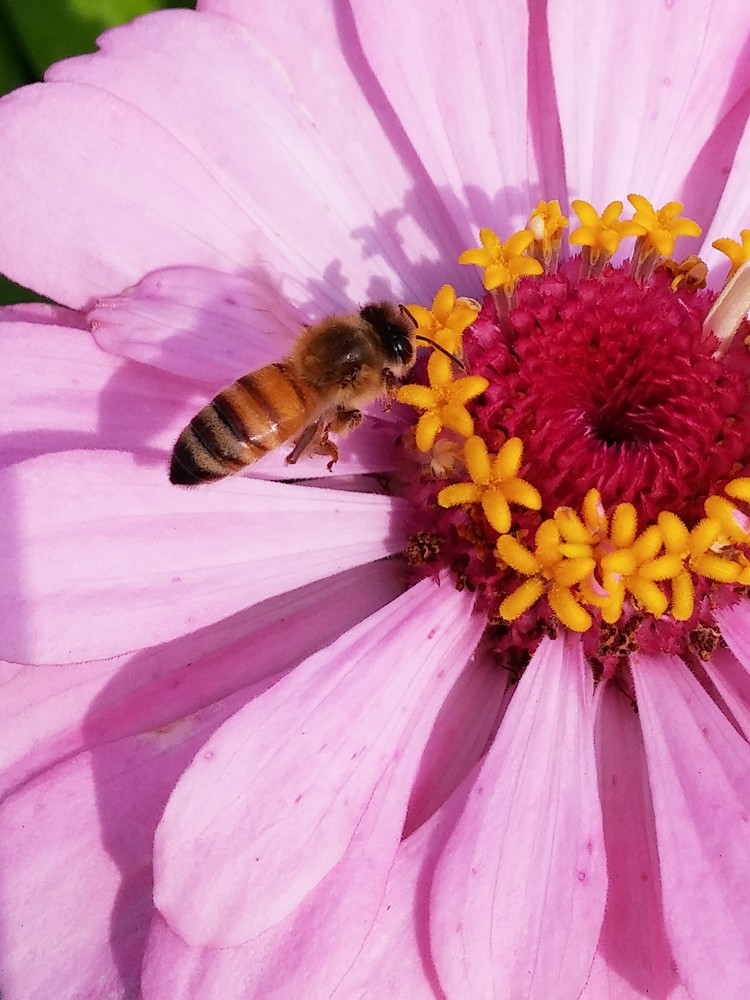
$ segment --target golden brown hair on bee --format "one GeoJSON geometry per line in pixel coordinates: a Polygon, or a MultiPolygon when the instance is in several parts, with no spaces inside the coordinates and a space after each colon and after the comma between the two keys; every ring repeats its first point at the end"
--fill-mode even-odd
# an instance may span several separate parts
{"type": "Polygon", "coordinates": [[[217,480],[242,470],[291,438],[300,437],[287,461],[294,462],[306,452],[317,451],[331,456],[331,466],[339,454],[328,438],[328,431],[341,432],[356,425],[360,420],[359,408],[381,398],[390,399],[398,379],[413,365],[415,356],[415,323],[407,311],[391,302],[367,303],[357,314],[333,316],[303,330],[286,359],[251,372],[223,390],[195,416],[179,436],[172,455],[170,482],[189,486],[217,480]]]}

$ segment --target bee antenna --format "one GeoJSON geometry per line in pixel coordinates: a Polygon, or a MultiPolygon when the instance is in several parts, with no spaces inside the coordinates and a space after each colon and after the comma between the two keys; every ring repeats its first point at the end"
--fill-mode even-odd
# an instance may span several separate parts
{"type": "Polygon", "coordinates": [[[433,340],[420,334],[415,335],[415,339],[427,343],[448,357],[458,365],[462,370],[466,370],[465,364],[453,354],[433,340]]]}

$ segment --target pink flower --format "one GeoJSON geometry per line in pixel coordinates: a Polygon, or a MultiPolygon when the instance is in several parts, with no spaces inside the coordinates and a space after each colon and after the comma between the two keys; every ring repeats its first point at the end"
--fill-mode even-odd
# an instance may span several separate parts
{"type": "MultiPolygon", "coordinates": [[[[198,12],[170,11],[103,35],[100,53],[56,65],[44,82],[0,101],[1,270],[60,304],[1,311],[6,425],[1,478],[4,998],[744,998],[750,992],[750,607],[738,591],[701,576],[691,648],[672,592],[669,612],[659,614],[632,590],[620,605],[652,637],[619,647],[615,664],[577,627],[577,608],[600,625],[621,579],[632,581],[648,561],[612,567],[614,528],[594,570],[564,586],[530,533],[502,534],[491,576],[480,543],[468,550],[457,588],[449,566],[413,582],[400,556],[437,489],[427,472],[393,497],[376,480],[395,463],[405,419],[375,407],[345,444],[331,477],[323,459],[308,459],[294,470],[275,452],[246,475],[193,491],[173,487],[166,476],[178,432],[218,389],[244,372],[285,354],[300,325],[378,297],[425,306],[449,282],[465,295],[483,295],[479,277],[457,260],[490,224],[510,234],[523,227],[539,198],[577,202],[595,282],[602,268],[597,214],[609,203],[642,191],[657,206],[679,199],[704,233],[702,255],[719,290],[713,240],[737,234],[748,217],[750,66],[744,56],[748,24],[744,5],[543,3],[279,4],[207,0],[198,12]],[[538,602],[521,606],[502,575],[524,565],[538,602]],[[487,593],[516,601],[489,619],[487,593]],[[539,638],[556,611],[556,637],[539,638]]],[[[570,265],[557,272],[547,245],[543,286],[523,285],[517,301],[508,274],[490,284],[466,357],[499,346],[511,320],[522,337],[540,325],[570,265]]],[[[583,441],[576,439],[555,469],[537,455],[527,462],[543,500],[569,490],[546,514],[562,520],[593,484],[583,441]]],[[[467,490],[486,488],[487,445],[475,446],[464,475],[463,443],[442,438],[426,465],[467,490]]],[[[530,405],[492,385],[471,426],[512,440],[530,405]]],[[[428,507],[469,538],[460,499],[428,507]]],[[[745,528],[725,545],[744,583],[745,528]]],[[[675,463],[681,476],[711,463],[687,447],[675,463]]],[[[654,261],[635,218],[644,288],[654,261]]],[[[492,483],[518,490],[520,455],[492,483]]],[[[502,267],[534,272],[515,243],[502,267]]],[[[729,374],[745,371],[739,343],[726,353],[729,374]]],[[[618,231],[620,212],[610,204],[602,246],[618,231]]],[[[700,301],[675,291],[677,313],[700,301]]]]}

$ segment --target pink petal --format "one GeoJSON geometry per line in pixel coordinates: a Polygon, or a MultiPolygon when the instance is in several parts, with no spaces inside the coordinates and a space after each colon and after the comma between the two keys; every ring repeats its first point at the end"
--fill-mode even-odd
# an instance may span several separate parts
{"type": "Polygon", "coordinates": [[[429,4],[402,5],[395,0],[376,6],[365,4],[354,7],[356,23],[366,58],[437,188],[452,193],[445,206],[459,234],[459,251],[475,244],[479,227],[497,225],[509,233],[524,226],[536,195],[540,173],[527,116],[527,57],[528,15],[526,3],[510,0],[500,5],[472,1],[462,4],[460,18],[450,0],[434,0],[429,4]]]}
{"type": "Polygon", "coordinates": [[[609,882],[604,920],[593,968],[580,1000],[638,1000],[642,998],[688,998],[675,976],[674,963],[664,927],[656,838],[643,743],[637,716],[631,703],[612,683],[598,687],[596,699],[596,746],[609,882]]]}
{"type": "Polygon", "coordinates": [[[750,749],[679,658],[638,655],[632,658],[635,683],[654,808],[663,890],[665,922],[681,978],[692,1000],[746,997],[750,991],[750,881],[747,876],[750,853],[750,749]]]}
{"type": "Polygon", "coordinates": [[[450,837],[436,870],[432,898],[432,949],[441,984],[449,998],[484,997],[577,998],[590,969],[602,921],[607,886],[601,816],[596,780],[591,703],[591,676],[578,640],[567,637],[555,641],[543,640],[520,681],[495,740],[484,761],[459,822],[450,837]]]}
{"type": "MultiPolygon", "coordinates": [[[[388,147],[381,133],[365,148],[349,97],[357,86],[350,80],[342,100],[346,126],[353,135],[343,149],[338,141],[342,125],[333,134],[307,110],[307,90],[296,91],[284,69],[285,62],[311,58],[311,35],[298,52],[287,46],[281,63],[269,54],[254,35],[225,18],[185,11],[165,11],[104,34],[99,42],[103,54],[83,57],[52,67],[46,79],[81,82],[109,92],[138,108],[180,141],[235,202],[235,215],[250,220],[275,251],[267,260],[283,275],[308,279],[301,294],[284,291],[298,306],[314,299],[313,315],[368,298],[373,281],[390,297],[403,297],[406,288],[431,296],[434,292],[434,267],[441,255],[430,235],[435,223],[422,232],[407,218],[398,230],[409,179],[400,168],[394,192],[391,177],[382,177],[373,190],[356,168],[366,159],[370,161],[366,177],[375,177],[394,156],[381,163],[380,152],[388,147]],[[387,185],[388,199],[381,209],[395,217],[378,220],[382,199],[373,195],[387,185]],[[429,286],[424,280],[425,253],[432,264],[429,286]],[[347,150],[357,145],[356,163],[347,162],[347,150]]],[[[326,64],[325,77],[333,70],[326,64]]]]}
{"type": "Polygon", "coordinates": [[[447,587],[438,591],[431,581],[424,581],[295,670],[264,697],[245,708],[209,742],[179,783],[161,822],[155,843],[156,904],[171,926],[188,944],[233,946],[257,937],[286,919],[345,857],[353,853],[369,876],[376,904],[379,900],[376,871],[385,879],[399,840],[415,769],[437,712],[475,646],[482,629],[481,617],[470,617],[471,600],[447,587]],[[362,824],[380,827],[372,842],[362,835],[362,824]]]}
{"type": "Polygon", "coordinates": [[[443,1000],[444,996],[429,954],[429,937],[428,890],[441,849],[459,817],[475,775],[471,773],[421,828],[403,841],[399,846],[376,920],[354,965],[333,994],[331,1000],[369,1000],[373,997],[386,997],[390,1000],[443,1000]]]}
{"type": "Polygon", "coordinates": [[[423,824],[449,797],[485,752],[492,740],[499,724],[509,675],[504,671],[499,671],[495,658],[479,650],[461,676],[442,707],[432,734],[425,748],[410,800],[404,831],[405,838],[423,824]]]}
{"type": "Polygon", "coordinates": [[[0,323],[37,323],[46,325],[84,329],[89,329],[86,317],[81,313],[58,306],[39,302],[29,302],[0,307],[0,323]]]}
{"type": "MultiPolygon", "coordinates": [[[[339,189],[361,195],[365,209],[351,231],[361,247],[368,276],[379,275],[385,263],[401,276],[411,301],[431,302],[436,290],[446,281],[473,288],[472,276],[457,264],[457,255],[468,243],[447,216],[446,201],[453,207],[455,199],[442,185],[442,166],[425,160],[425,153],[394,109],[392,94],[386,94],[363,47],[364,40],[357,19],[366,10],[359,4],[355,12],[347,5],[316,3],[298,5],[293,18],[286,17],[274,0],[209,0],[198,4],[199,10],[217,13],[245,26],[277,59],[299,95],[320,137],[325,137],[339,178],[339,189]]],[[[368,296],[375,299],[389,293],[377,276],[368,286],[368,296]]],[[[389,25],[384,12],[377,29],[378,36],[403,22],[404,12],[400,10],[397,21],[389,25]]],[[[416,50],[401,48],[404,65],[423,49],[421,39],[416,50]]],[[[416,73],[408,74],[407,94],[419,83],[416,73]]],[[[401,35],[395,30],[388,43],[399,50],[401,35]]],[[[489,191],[496,192],[501,182],[494,175],[489,191]]],[[[468,59],[460,72],[473,72],[468,59]]],[[[338,266],[334,259],[329,266],[335,275],[338,266]]],[[[454,65],[452,52],[447,65],[454,65]]],[[[436,4],[430,8],[438,15],[436,4]]]]}
{"type": "Polygon", "coordinates": [[[405,543],[404,502],[390,497],[349,493],[235,478],[191,491],[170,485],[164,468],[139,465],[132,457],[114,452],[69,452],[31,460],[0,472],[0,489],[6,514],[17,522],[0,540],[0,557],[8,568],[0,580],[0,619],[3,623],[0,653],[11,661],[49,663],[101,658],[167,641],[200,628],[269,597],[401,550],[405,543]]]}
{"type": "Polygon", "coordinates": [[[750,605],[746,600],[742,600],[731,608],[717,609],[714,613],[722,635],[730,650],[717,649],[712,658],[703,665],[711,680],[747,739],[750,740],[750,605]]]}
{"type": "MultiPolygon", "coordinates": [[[[464,802],[469,786],[468,779],[418,832],[399,845],[375,919],[346,975],[327,978],[320,974],[321,966],[327,967],[338,942],[329,924],[326,943],[317,955],[313,955],[310,969],[300,968],[302,957],[291,952],[286,956],[263,955],[267,962],[277,961],[263,986],[263,998],[286,1000],[292,993],[295,977],[307,975],[303,988],[304,996],[323,996],[338,1000],[369,1000],[373,997],[386,997],[390,1000],[430,1000],[443,998],[426,946],[427,934],[426,892],[439,851],[464,802]],[[318,992],[311,991],[310,978],[321,987],[318,992]]],[[[158,1000],[168,994],[172,1000],[190,1000],[198,995],[203,1000],[222,1000],[231,995],[256,995],[258,953],[252,945],[235,948],[211,949],[189,948],[169,927],[158,913],[151,929],[145,965],[144,1000],[158,1000]]],[[[354,869],[347,896],[358,907],[356,892],[369,873],[354,869]]],[[[299,927],[309,934],[309,924],[299,927]]]]}
{"type": "Polygon", "coordinates": [[[9,94],[0,101],[0,158],[5,165],[0,201],[4,238],[0,246],[0,269],[15,280],[74,308],[87,306],[93,298],[118,291],[165,263],[201,265],[229,271],[250,267],[256,253],[265,252],[266,246],[254,239],[252,224],[238,212],[235,200],[180,141],[139,109],[97,88],[77,83],[34,85],[9,94]]]}
{"type": "Polygon", "coordinates": [[[0,833],[3,843],[0,915],[3,925],[3,996],[28,1000],[48,1000],[53,997],[126,997],[136,996],[147,929],[153,912],[151,858],[154,829],[176,779],[203,741],[225,718],[255,692],[251,688],[165,728],[105,745],[53,767],[9,796],[0,810],[0,833]]]}
{"type": "Polygon", "coordinates": [[[196,384],[115,358],[98,348],[87,332],[39,323],[4,323],[0,340],[0,365],[3,372],[6,409],[5,426],[0,454],[0,467],[43,453],[78,448],[123,449],[147,453],[156,448],[164,464],[182,427],[206,401],[196,384]]]}
{"type": "Polygon", "coordinates": [[[750,166],[750,124],[747,112],[743,107],[745,113],[741,117],[741,125],[744,129],[733,160],[730,155],[719,162],[721,173],[725,186],[711,225],[704,233],[703,246],[700,252],[710,269],[717,268],[717,277],[726,275],[729,265],[726,257],[711,245],[715,239],[728,237],[738,240],[740,230],[747,225],[747,220],[750,213],[750,200],[746,180],[750,166]]]}
{"type": "Polygon", "coordinates": [[[396,597],[403,589],[399,574],[390,560],[359,567],[266,601],[196,633],[153,648],[102,661],[68,665],[22,667],[0,663],[2,750],[3,783],[8,788],[61,758],[104,743],[168,725],[240,690],[287,670],[396,597]],[[262,650],[262,655],[248,656],[248,650],[262,650]],[[334,606],[336,615],[327,613],[334,606]]]}
{"type": "Polygon", "coordinates": [[[155,271],[121,295],[100,300],[89,315],[96,342],[107,351],[187,378],[209,383],[215,392],[252,369],[279,359],[288,351],[304,320],[270,283],[262,283],[257,277],[230,275],[206,268],[178,267],[155,271]]]}
{"type": "MultiPolygon", "coordinates": [[[[748,17],[744,5],[725,0],[708,6],[699,0],[685,0],[679,4],[642,2],[625,6],[554,0],[549,11],[551,48],[570,195],[590,200],[599,208],[634,191],[645,195],[658,207],[670,200],[684,200],[688,216],[697,214],[700,225],[709,222],[725,180],[716,169],[693,169],[705,143],[737,97],[750,86],[750,67],[744,53],[748,17]],[[617,81],[617,98],[613,104],[612,89],[603,81],[617,81]]],[[[737,145],[739,121],[733,121],[734,135],[724,136],[724,149],[737,145]]]]}

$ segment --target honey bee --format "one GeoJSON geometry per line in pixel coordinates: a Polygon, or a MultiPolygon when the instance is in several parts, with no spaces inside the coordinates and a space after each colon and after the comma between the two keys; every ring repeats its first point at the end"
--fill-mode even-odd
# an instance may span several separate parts
{"type": "Polygon", "coordinates": [[[297,435],[298,439],[286,461],[292,465],[306,452],[329,456],[329,470],[338,458],[338,450],[328,433],[344,433],[356,427],[362,419],[360,408],[380,398],[389,407],[399,381],[415,363],[416,340],[427,340],[417,334],[416,324],[406,308],[389,302],[370,302],[354,314],[332,316],[304,329],[285,359],[250,372],[219,393],[182,431],[173,450],[169,477],[172,484],[195,485],[215,481],[238,472],[297,435]]]}

